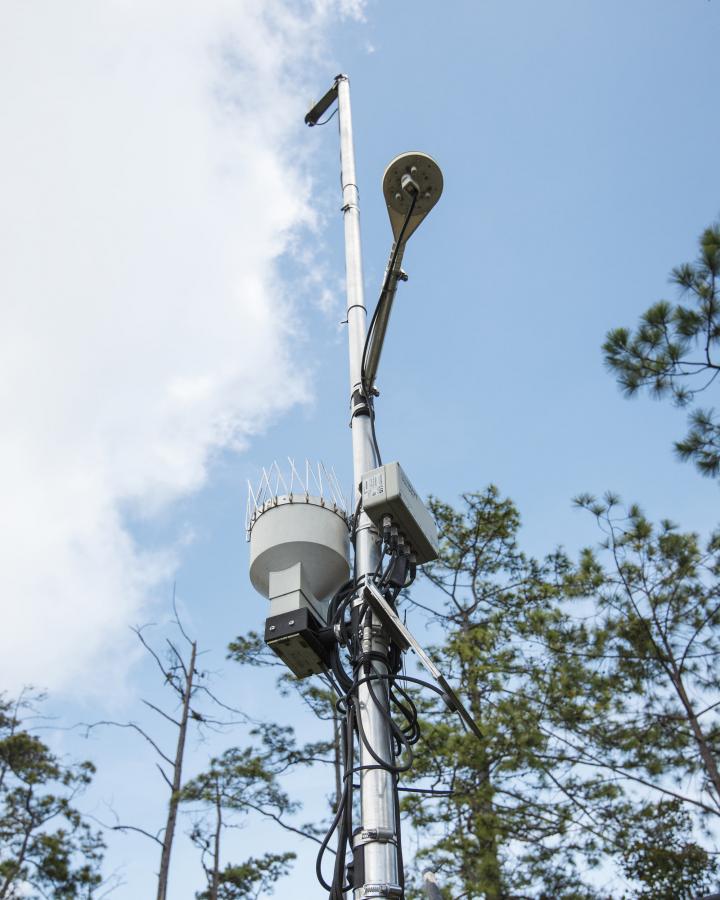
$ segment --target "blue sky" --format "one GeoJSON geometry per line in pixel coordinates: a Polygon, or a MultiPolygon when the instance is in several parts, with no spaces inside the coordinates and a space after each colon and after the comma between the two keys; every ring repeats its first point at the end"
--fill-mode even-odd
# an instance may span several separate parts
{"type": "MultiPolygon", "coordinates": [[[[646,398],[626,401],[603,368],[600,346],[609,327],[632,323],[652,301],[676,297],[666,278],[672,266],[695,257],[697,236],[720,212],[717,177],[720,6],[713,0],[391,3],[316,3],[312,8],[273,0],[261,16],[251,3],[212,2],[201,8],[160,3],[111,7],[96,20],[85,3],[43,27],[17,2],[2,12],[9,59],[10,141],[0,162],[10,201],[1,224],[13,257],[4,274],[8,311],[5,391],[6,597],[16,597],[5,639],[3,679],[49,686],[53,711],[65,721],[138,716],[138,696],[161,696],[153,672],[127,639],[127,625],[165,618],[174,580],[188,626],[207,650],[219,695],[255,714],[276,715],[310,737],[317,727],[299,706],[276,696],[272,677],[240,672],[223,657],[228,639],[263,622],[266,604],[250,587],[243,530],[246,483],[276,458],[321,458],[350,486],[346,345],[336,123],[309,131],[302,122],[306,109],[341,70],[351,77],[368,302],[376,297],[392,238],[379,186],[385,165],[401,151],[419,149],[438,159],[446,181],[442,199],[410,243],[379,376],[378,433],[385,458],[400,460],[419,491],[447,499],[495,482],[520,508],[524,549],[539,555],[562,543],[571,553],[598,538],[592,523],[570,505],[575,493],[611,489],[688,529],[706,532],[717,524],[718,487],[674,459],[670,445],[686,426],[684,413],[646,398]]],[[[58,747],[94,758],[100,770],[87,804],[100,818],[108,801],[125,821],[160,826],[164,796],[144,746],[108,733],[87,743],[62,733],[58,747]]],[[[146,896],[157,856],[139,837],[113,837],[107,860],[126,880],[117,897],[146,896]]],[[[200,876],[197,859],[181,839],[173,873],[172,900],[190,898],[200,876]]],[[[232,838],[234,856],[297,844],[255,824],[232,838]]],[[[276,897],[316,896],[311,852],[298,848],[302,858],[276,897]]],[[[319,773],[293,783],[311,818],[332,779],[319,773]]],[[[236,738],[239,733],[193,747],[189,771],[236,738]]]]}

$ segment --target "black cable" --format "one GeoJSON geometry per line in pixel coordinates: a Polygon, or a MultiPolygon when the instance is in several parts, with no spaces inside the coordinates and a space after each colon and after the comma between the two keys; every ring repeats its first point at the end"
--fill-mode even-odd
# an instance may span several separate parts
{"type": "Polygon", "coordinates": [[[374,401],[372,398],[368,398],[368,406],[370,418],[371,436],[375,459],[376,466],[378,467],[382,465],[382,459],[377,438],[375,424],[375,416],[374,401]]]}
{"type": "Polygon", "coordinates": [[[404,786],[398,785],[396,789],[400,792],[410,792],[433,796],[450,796],[454,795],[455,791],[451,789],[444,790],[440,790],[429,788],[421,788],[414,786],[404,786]]]}
{"type": "Polygon", "coordinates": [[[402,847],[401,824],[401,816],[398,789],[398,779],[396,775],[393,795],[394,803],[396,844],[397,854],[397,864],[399,883],[404,896],[405,885],[404,863],[402,847]]]}
{"type": "Polygon", "coordinates": [[[353,734],[351,721],[353,714],[352,705],[348,703],[348,707],[342,730],[343,736],[343,792],[332,822],[321,844],[316,860],[316,875],[322,887],[329,892],[329,900],[343,900],[343,895],[350,888],[344,887],[345,877],[345,864],[348,842],[348,837],[351,833],[353,778],[352,758],[353,754],[353,734]],[[338,845],[334,866],[332,884],[327,883],[322,873],[322,862],[329,843],[336,830],[338,830],[338,845]]]}
{"type": "Polygon", "coordinates": [[[367,356],[370,342],[384,298],[389,289],[390,279],[392,278],[399,250],[402,245],[404,236],[418,198],[418,194],[413,194],[409,209],[394,245],[390,261],[382,287],[379,298],[372,315],[370,325],[366,334],[361,361],[361,389],[368,408],[368,413],[370,417],[371,437],[377,466],[383,465],[376,434],[375,423],[374,400],[372,394],[372,385],[367,384],[366,370],[367,356]]]}
{"type": "MultiPolygon", "coordinates": [[[[372,758],[389,772],[396,775],[408,771],[412,766],[414,759],[414,754],[411,746],[397,725],[388,711],[375,693],[372,684],[376,677],[383,673],[373,673],[372,675],[366,674],[366,681],[368,688],[368,692],[374,704],[384,719],[388,722],[392,735],[398,742],[407,754],[406,761],[398,765],[394,765],[383,759],[377,754],[368,741],[359,716],[357,720],[359,735],[366,749],[372,758]]],[[[380,661],[384,661],[379,654],[380,661]]]]}
{"type": "Polygon", "coordinates": [[[414,745],[420,739],[420,733],[417,709],[411,697],[398,685],[393,682],[390,687],[390,698],[395,707],[401,711],[408,724],[408,730],[402,729],[409,743],[414,745]],[[395,691],[399,692],[408,705],[406,706],[401,703],[394,694],[395,691]]]}
{"type": "Polygon", "coordinates": [[[396,550],[392,550],[388,555],[390,556],[390,560],[387,566],[384,571],[380,580],[380,585],[383,586],[387,585],[387,580],[390,574],[393,570],[399,555],[396,550]]]}
{"type": "MultiPolygon", "coordinates": [[[[413,746],[420,738],[419,717],[415,701],[400,683],[415,683],[429,688],[444,697],[444,693],[433,685],[418,678],[401,674],[403,652],[391,641],[389,654],[363,651],[363,632],[372,619],[372,608],[359,592],[362,583],[356,578],[348,581],[335,593],[328,606],[328,624],[337,632],[345,647],[344,654],[339,640],[334,642],[326,675],[336,693],[335,710],[342,718],[343,788],[337,810],[321,845],[316,862],[316,871],[319,882],[328,893],[328,900],[345,900],[345,895],[354,888],[348,881],[350,868],[346,864],[348,852],[353,853],[353,805],[354,777],[357,772],[375,769],[388,773],[396,789],[393,800],[394,828],[397,843],[398,879],[404,895],[404,865],[401,842],[401,822],[398,790],[412,790],[400,787],[399,778],[411,768],[414,760],[413,746]],[[367,684],[369,699],[389,726],[392,762],[382,758],[370,744],[361,718],[357,692],[361,684],[367,684]],[[331,883],[325,880],[322,871],[322,861],[334,834],[338,838],[331,883]],[[355,737],[374,762],[361,766],[354,766],[355,737]],[[387,682],[382,697],[375,686],[387,682]],[[349,661],[352,672],[346,671],[345,653],[349,661]],[[388,671],[378,671],[375,667],[379,662],[388,671]]],[[[393,605],[401,589],[389,583],[401,554],[386,541],[375,571],[366,579],[376,584],[393,605]]],[[[361,508],[359,503],[350,529],[356,528],[361,508]]],[[[422,792],[431,793],[428,789],[417,789],[422,792]]]]}
{"type": "Polygon", "coordinates": [[[334,109],[334,110],[325,120],[316,122],[314,126],[320,126],[325,125],[332,120],[332,118],[337,114],[339,106],[334,109]]]}
{"type": "MultiPolygon", "coordinates": [[[[339,819],[338,840],[338,850],[335,860],[333,879],[333,889],[331,895],[331,900],[341,900],[345,890],[344,885],[346,878],[346,870],[345,863],[348,841],[348,837],[352,831],[352,776],[345,779],[347,791],[343,814],[339,819]]],[[[344,769],[347,770],[347,757],[352,754],[353,749],[352,736],[352,729],[348,727],[347,717],[343,729],[343,761],[344,769]],[[348,735],[350,735],[349,746],[348,745],[348,735]]]]}
{"type": "Polygon", "coordinates": [[[355,540],[358,528],[359,517],[362,504],[362,492],[360,492],[354,513],[351,517],[350,522],[350,540],[354,547],[355,544],[355,540]]]}
{"type": "Polygon", "coordinates": [[[320,849],[316,858],[316,875],[322,887],[326,890],[332,892],[334,887],[327,883],[324,878],[322,872],[322,860],[330,840],[344,812],[346,793],[347,795],[347,782],[346,782],[341,800],[329,830],[328,831],[322,841],[320,849]]]}
{"type": "Polygon", "coordinates": [[[394,245],[393,250],[381,291],[379,299],[374,310],[370,325],[368,329],[362,355],[361,370],[361,383],[365,392],[373,386],[366,384],[366,366],[369,344],[377,319],[384,295],[388,292],[390,282],[400,248],[419,195],[414,194],[404,221],[394,245]]]}
{"type": "MultiPolygon", "coordinates": [[[[391,674],[375,673],[374,679],[397,680],[409,681],[431,690],[443,698],[447,697],[444,691],[432,683],[417,677],[400,674],[391,674]]],[[[364,679],[359,679],[358,683],[363,683],[364,679]]]]}

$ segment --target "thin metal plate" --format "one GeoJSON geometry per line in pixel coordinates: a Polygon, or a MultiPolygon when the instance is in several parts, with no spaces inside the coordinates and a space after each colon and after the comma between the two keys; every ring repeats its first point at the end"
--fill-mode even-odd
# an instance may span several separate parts
{"type": "Polygon", "coordinates": [[[372,583],[364,585],[364,594],[370,605],[388,631],[393,640],[404,650],[411,648],[422,664],[446,695],[450,705],[460,716],[466,724],[480,740],[484,739],[481,731],[459,697],[436,666],[382,595],[372,583]]]}

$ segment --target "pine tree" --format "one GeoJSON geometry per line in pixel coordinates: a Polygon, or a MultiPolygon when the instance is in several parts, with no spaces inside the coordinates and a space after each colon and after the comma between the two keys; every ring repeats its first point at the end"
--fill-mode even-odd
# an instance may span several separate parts
{"type": "Polygon", "coordinates": [[[585,549],[576,572],[567,581],[568,591],[580,598],[592,597],[598,617],[576,632],[576,644],[601,665],[615,692],[611,716],[579,730],[570,744],[589,766],[604,769],[617,781],[655,799],[641,807],[635,818],[636,834],[629,828],[623,836],[623,865],[660,897],[693,897],[701,878],[710,878],[716,870],[714,851],[698,845],[697,836],[707,824],[720,823],[720,533],[703,540],[693,533],[682,533],[672,522],[651,523],[636,504],[624,512],[617,497],[609,494],[601,502],[585,494],[576,503],[595,517],[605,536],[599,550],[585,549]],[[658,836],[649,852],[631,850],[653,843],[644,838],[654,829],[658,836]],[[676,883],[663,894],[657,885],[676,883]],[[690,885],[683,894],[680,885],[690,885]]]}
{"type": "Polygon", "coordinates": [[[624,811],[622,792],[611,782],[580,767],[566,745],[566,735],[583,722],[587,727],[608,713],[612,699],[611,686],[577,655],[564,652],[567,627],[562,605],[565,578],[571,570],[570,562],[559,552],[540,562],[527,558],[516,545],[520,518],[513,504],[492,487],[483,492],[464,495],[461,511],[435,500],[430,503],[441,533],[440,559],[424,568],[424,577],[437,589],[433,605],[421,604],[445,635],[444,643],[433,651],[442,668],[452,673],[484,738],[465,732],[438,699],[424,702],[423,741],[412,775],[433,788],[446,788],[453,792],[444,796],[411,795],[403,804],[423,843],[416,862],[428,863],[437,872],[445,897],[503,900],[510,898],[589,898],[597,895],[580,874],[580,864],[592,866],[612,844],[612,832],[606,826],[624,811]]]}
{"type": "MultiPolygon", "coordinates": [[[[718,292],[718,279],[720,275],[720,224],[705,229],[699,240],[700,252],[696,262],[683,264],[672,270],[671,280],[690,301],[676,305],[662,299],[643,313],[636,331],[618,327],[610,331],[603,346],[605,361],[626,394],[631,397],[645,387],[655,398],[670,396],[678,407],[686,407],[695,402],[696,396],[714,384],[720,371],[720,360],[716,355],[720,339],[720,298],[718,292]]],[[[690,428],[685,438],[674,445],[680,459],[693,461],[702,474],[711,477],[720,476],[720,423],[713,409],[694,408],[690,415],[690,428]]]]}
{"type": "Polygon", "coordinates": [[[312,679],[299,679],[285,670],[285,666],[268,647],[260,634],[253,630],[244,635],[237,636],[228,646],[228,658],[242,665],[263,668],[270,667],[283,670],[276,683],[281,696],[298,696],[318,720],[329,723],[327,739],[307,744],[302,751],[304,760],[333,765],[335,778],[335,790],[329,801],[330,811],[335,812],[342,793],[340,727],[341,718],[338,714],[335,706],[337,698],[333,690],[325,682],[312,679]]]}
{"type": "Polygon", "coordinates": [[[273,751],[262,753],[250,748],[231,748],[217,758],[212,759],[207,770],[188,782],[180,795],[180,800],[194,809],[196,818],[191,834],[192,841],[201,850],[201,859],[207,882],[207,889],[195,895],[200,900],[241,900],[271,893],[271,885],[287,871],[295,853],[267,854],[260,858],[252,858],[240,865],[222,864],[222,836],[225,829],[253,812],[281,821],[282,816],[293,812],[297,807],[279,785],[273,763],[273,751]]]}
{"type": "Polygon", "coordinates": [[[102,835],[92,828],[74,804],[76,798],[89,784],[95,770],[90,762],[64,765],[38,737],[24,727],[22,717],[29,710],[32,700],[25,694],[15,701],[0,697],[0,899],[7,900],[42,898],[61,900],[77,900],[94,897],[102,881],[100,870],[104,847],[102,835]]]}
{"type": "Polygon", "coordinates": [[[624,875],[639,886],[631,893],[624,896],[635,900],[696,900],[717,888],[718,865],[714,855],[696,843],[693,837],[693,820],[684,806],[679,800],[672,799],[646,804],[636,813],[621,855],[621,865],[624,875]]]}

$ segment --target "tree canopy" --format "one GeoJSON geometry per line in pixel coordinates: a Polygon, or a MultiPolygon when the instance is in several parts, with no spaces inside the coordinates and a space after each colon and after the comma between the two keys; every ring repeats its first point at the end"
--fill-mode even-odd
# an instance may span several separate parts
{"type": "Polygon", "coordinates": [[[90,761],[67,765],[61,762],[41,739],[24,726],[23,715],[28,714],[33,698],[24,693],[15,701],[0,696],[0,899],[7,900],[54,898],[58,900],[79,900],[94,897],[102,882],[100,867],[105,846],[101,834],[91,826],[75,805],[76,798],[89,785],[95,770],[90,761]]]}
{"type": "Polygon", "coordinates": [[[515,506],[492,488],[463,496],[459,510],[437,500],[431,504],[442,534],[439,560],[424,567],[424,578],[438,590],[410,601],[441,626],[442,644],[432,652],[459,685],[484,738],[468,733],[435,696],[422,702],[424,747],[412,772],[426,789],[447,789],[445,793],[409,795],[403,805],[421,840],[415,869],[429,865],[438,873],[444,896],[496,900],[617,897],[692,900],[712,884],[718,870],[712,841],[701,838],[720,812],[717,789],[717,676],[720,645],[720,549],[715,535],[703,542],[666,522],[654,527],[635,506],[623,514],[617,498],[578,498],[606,532],[599,550],[585,549],[576,563],[559,551],[537,561],[520,552],[517,539],[520,520],[515,506]],[[604,892],[590,873],[599,866],[616,876],[610,893],[604,892]]]}
{"type": "Polygon", "coordinates": [[[720,476],[720,422],[713,408],[696,407],[697,396],[713,386],[720,371],[720,360],[717,355],[720,338],[720,300],[718,296],[718,277],[720,273],[720,225],[716,224],[705,229],[699,240],[699,254],[695,262],[682,264],[671,271],[670,281],[679,288],[684,301],[675,304],[663,299],[647,308],[634,332],[623,326],[608,332],[603,348],[605,362],[626,394],[631,397],[644,389],[657,398],[668,397],[679,407],[691,407],[689,431],[683,439],[675,443],[675,449],[680,459],[692,461],[703,475],[714,477],[720,476]]]}

